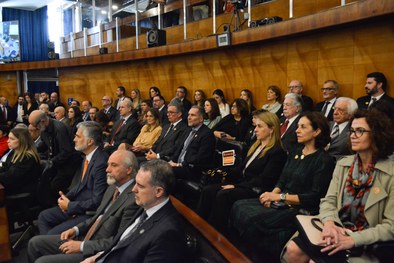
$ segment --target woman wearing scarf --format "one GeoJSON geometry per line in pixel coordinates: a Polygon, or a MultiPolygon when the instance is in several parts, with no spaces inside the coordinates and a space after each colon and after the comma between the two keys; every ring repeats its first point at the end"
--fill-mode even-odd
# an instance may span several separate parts
{"type": "Polygon", "coordinates": [[[301,237],[294,238],[287,247],[287,259],[291,262],[307,262],[311,259],[315,262],[344,262],[348,249],[359,248],[381,241],[394,240],[394,167],[393,162],[386,158],[394,151],[393,141],[394,137],[394,131],[393,126],[388,117],[374,109],[367,111],[357,111],[352,122],[349,136],[352,150],[357,154],[346,157],[338,161],[327,195],[320,203],[320,219],[324,225],[322,232],[322,247],[317,249],[310,248],[301,237]]]}

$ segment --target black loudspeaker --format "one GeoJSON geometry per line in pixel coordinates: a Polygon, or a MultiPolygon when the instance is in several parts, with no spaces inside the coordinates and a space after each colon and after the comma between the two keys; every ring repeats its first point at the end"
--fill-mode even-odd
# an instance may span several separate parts
{"type": "Polygon", "coordinates": [[[48,52],[48,59],[52,60],[59,59],[59,53],[52,52],[48,52]]]}
{"type": "Polygon", "coordinates": [[[151,30],[147,32],[147,46],[149,47],[153,47],[157,46],[166,45],[166,31],[157,29],[153,30],[151,30]]]}
{"type": "Polygon", "coordinates": [[[99,49],[99,53],[100,55],[107,54],[108,54],[108,48],[104,47],[100,48],[99,49]]]}

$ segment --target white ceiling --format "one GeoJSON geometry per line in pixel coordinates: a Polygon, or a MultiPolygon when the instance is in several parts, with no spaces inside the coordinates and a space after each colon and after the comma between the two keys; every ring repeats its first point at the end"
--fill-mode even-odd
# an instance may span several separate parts
{"type": "Polygon", "coordinates": [[[56,0],[0,0],[0,7],[5,7],[33,11],[37,9],[47,5],[47,4],[52,2],[56,0]]]}

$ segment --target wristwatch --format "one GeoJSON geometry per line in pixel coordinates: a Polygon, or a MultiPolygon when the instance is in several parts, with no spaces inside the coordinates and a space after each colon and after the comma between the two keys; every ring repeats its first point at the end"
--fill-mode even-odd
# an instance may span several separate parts
{"type": "Polygon", "coordinates": [[[286,199],[286,194],[282,193],[280,195],[280,199],[281,201],[285,201],[286,199]]]}

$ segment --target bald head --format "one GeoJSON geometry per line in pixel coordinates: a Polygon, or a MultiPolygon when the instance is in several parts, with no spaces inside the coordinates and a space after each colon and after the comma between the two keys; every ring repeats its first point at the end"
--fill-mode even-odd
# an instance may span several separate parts
{"type": "Polygon", "coordinates": [[[290,83],[288,88],[290,93],[292,93],[296,94],[301,95],[303,90],[303,86],[301,82],[302,81],[296,80],[292,80],[290,83]]]}
{"type": "Polygon", "coordinates": [[[29,123],[35,126],[42,120],[47,120],[48,117],[47,117],[46,113],[40,110],[34,110],[29,116],[29,123]]]}
{"type": "Polygon", "coordinates": [[[44,103],[39,106],[39,110],[45,113],[46,114],[50,113],[49,112],[49,108],[48,104],[44,103]]]}
{"type": "Polygon", "coordinates": [[[66,112],[64,107],[60,106],[59,106],[55,108],[54,112],[56,120],[62,120],[65,116],[65,112],[66,112]]]}

